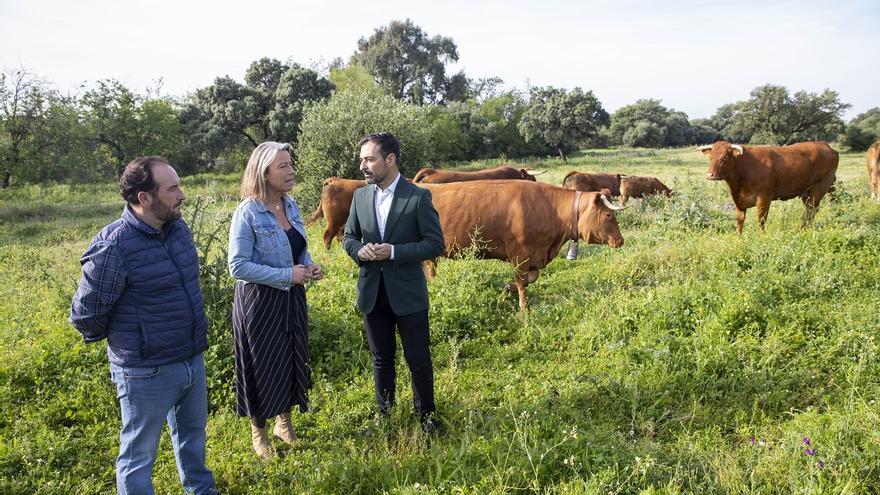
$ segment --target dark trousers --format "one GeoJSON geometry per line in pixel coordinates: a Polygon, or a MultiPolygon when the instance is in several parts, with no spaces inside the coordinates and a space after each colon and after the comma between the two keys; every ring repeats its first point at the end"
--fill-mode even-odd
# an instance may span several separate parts
{"type": "Polygon", "coordinates": [[[366,333],[372,356],[376,397],[380,414],[388,414],[388,408],[395,404],[395,356],[396,350],[395,325],[399,330],[404,356],[412,377],[413,398],[416,413],[423,419],[435,410],[433,387],[433,371],[429,345],[429,333],[428,310],[400,316],[394,314],[389,303],[383,280],[381,280],[374,309],[369,313],[364,315],[366,333]]]}

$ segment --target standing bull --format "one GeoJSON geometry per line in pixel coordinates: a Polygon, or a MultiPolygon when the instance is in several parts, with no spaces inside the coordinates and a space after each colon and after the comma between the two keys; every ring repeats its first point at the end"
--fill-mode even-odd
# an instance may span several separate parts
{"type": "Polygon", "coordinates": [[[869,184],[872,199],[880,200],[880,139],[870,146],[867,152],[867,161],[869,184]]]}
{"type": "Polygon", "coordinates": [[[545,172],[537,172],[524,168],[517,169],[507,166],[501,166],[496,168],[473,171],[459,171],[439,169],[423,168],[419,170],[413,179],[413,183],[444,183],[480,180],[505,179],[519,179],[523,180],[536,181],[535,176],[545,172]]]}
{"type": "MultiPolygon", "coordinates": [[[[540,271],[558,255],[561,247],[568,240],[584,239],[589,243],[620,247],[624,242],[614,212],[622,208],[610,202],[604,193],[567,190],[549,184],[498,180],[443,184],[419,185],[431,191],[434,205],[439,214],[446,245],[446,257],[454,257],[472,244],[471,236],[475,231],[479,231],[478,255],[487,258],[508,261],[514,266],[514,278],[521,310],[527,307],[526,286],[537,279],[540,271]]],[[[432,277],[435,269],[430,263],[426,270],[432,277]]]]}
{"type": "Polygon", "coordinates": [[[620,179],[620,204],[624,206],[629,198],[643,198],[650,195],[661,194],[668,196],[673,195],[672,191],[658,179],[654,177],[622,176],[620,179]]]}
{"type": "Polygon", "coordinates": [[[603,189],[608,189],[614,197],[620,196],[621,178],[621,174],[599,173],[584,173],[575,171],[571,171],[563,179],[562,187],[568,189],[572,189],[580,191],[600,191],[603,189]]]}
{"type": "Polygon", "coordinates": [[[724,180],[729,186],[737,215],[737,233],[741,234],[747,209],[757,205],[759,226],[763,231],[771,200],[785,200],[800,197],[806,209],[803,219],[802,228],[812,220],[824,195],[833,189],[839,156],[826,142],[808,142],[779,147],[746,147],[723,141],[719,142],[699,148],[709,159],[710,166],[705,177],[709,180],[724,180]]]}

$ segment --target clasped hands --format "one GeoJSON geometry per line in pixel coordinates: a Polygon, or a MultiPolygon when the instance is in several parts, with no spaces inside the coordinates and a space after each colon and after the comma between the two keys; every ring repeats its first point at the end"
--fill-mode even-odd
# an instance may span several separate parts
{"type": "Polygon", "coordinates": [[[293,265],[292,282],[295,285],[302,285],[308,280],[315,281],[323,279],[323,271],[319,265],[315,264],[311,264],[307,265],[293,265]]]}
{"type": "Polygon", "coordinates": [[[380,261],[390,259],[392,251],[392,245],[388,243],[368,243],[363,245],[357,253],[359,258],[363,261],[380,261]]]}

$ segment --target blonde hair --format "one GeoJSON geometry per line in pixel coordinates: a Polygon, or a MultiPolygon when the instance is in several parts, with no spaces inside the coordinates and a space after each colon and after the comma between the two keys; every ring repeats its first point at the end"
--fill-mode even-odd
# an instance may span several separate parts
{"type": "Polygon", "coordinates": [[[240,192],[241,198],[244,199],[250,198],[259,200],[265,203],[268,201],[268,194],[266,177],[269,166],[275,159],[280,151],[287,151],[289,154],[292,146],[288,143],[270,142],[263,142],[254,149],[249,159],[244,172],[240,192]]]}

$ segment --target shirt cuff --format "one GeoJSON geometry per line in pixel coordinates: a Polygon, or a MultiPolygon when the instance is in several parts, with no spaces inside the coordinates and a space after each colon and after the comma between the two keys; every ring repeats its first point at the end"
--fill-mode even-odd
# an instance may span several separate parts
{"type": "Polygon", "coordinates": [[[394,245],[391,245],[391,249],[390,260],[394,260],[394,245]]]}

